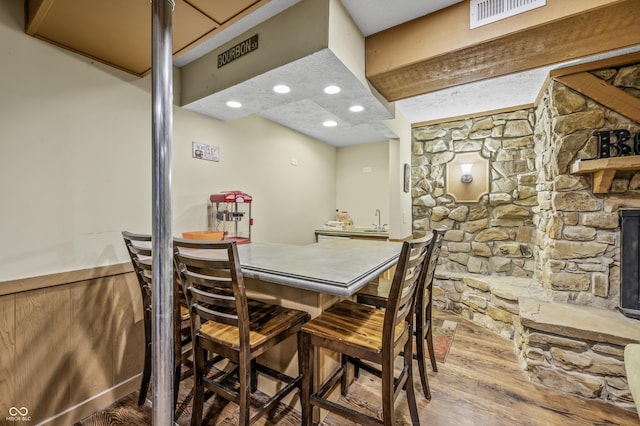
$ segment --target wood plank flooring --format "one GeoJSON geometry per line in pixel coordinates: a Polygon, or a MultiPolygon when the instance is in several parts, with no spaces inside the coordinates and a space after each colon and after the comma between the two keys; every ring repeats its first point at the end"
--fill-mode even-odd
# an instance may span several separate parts
{"type": "MultiPolygon", "coordinates": [[[[454,341],[446,363],[438,365],[439,373],[428,373],[433,399],[427,402],[420,394],[418,400],[421,424],[441,426],[563,425],[640,425],[637,414],[611,405],[562,394],[529,382],[525,374],[518,365],[512,341],[497,335],[451,313],[436,311],[434,317],[458,322],[454,341]]],[[[142,409],[134,405],[137,395],[133,394],[119,402],[118,407],[97,413],[77,424],[83,426],[124,425],[150,424],[151,410],[147,403],[142,409]]],[[[343,402],[376,412],[379,405],[379,383],[377,379],[363,372],[360,377],[350,388],[350,392],[343,402]]],[[[235,404],[221,404],[209,409],[209,425],[236,425],[235,404]]],[[[299,413],[292,411],[282,411],[270,420],[261,420],[257,424],[300,425],[299,413]]],[[[398,399],[396,417],[398,425],[411,425],[405,398],[403,393],[398,399]]],[[[190,405],[186,400],[179,409],[178,425],[188,425],[190,405]]],[[[331,414],[323,422],[323,426],[344,426],[353,424],[331,414]]],[[[419,376],[415,374],[416,391],[421,392],[419,376]]],[[[184,381],[183,388],[191,383],[184,381]]]]}

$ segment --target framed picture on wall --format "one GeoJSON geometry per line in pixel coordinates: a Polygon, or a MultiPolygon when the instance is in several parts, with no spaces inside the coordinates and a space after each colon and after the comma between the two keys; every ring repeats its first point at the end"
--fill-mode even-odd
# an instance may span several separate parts
{"type": "Polygon", "coordinates": [[[404,165],[404,192],[407,193],[410,191],[411,181],[411,169],[410,164],[406,163],[404,165]]]}

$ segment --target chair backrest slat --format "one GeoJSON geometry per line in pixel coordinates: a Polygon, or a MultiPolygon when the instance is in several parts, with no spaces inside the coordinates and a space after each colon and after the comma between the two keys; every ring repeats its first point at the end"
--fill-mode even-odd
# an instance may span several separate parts
{"type": "Polygon", "coordinates": [[[248,342],[248,309],[243,279],[240,268],[235,241],[199,241],[179,239],[174,239],[174,255],[176,267],[180,276],[190,309],[194,334],[198,333],[202,324],[207,321],[213,321],[224,324],[238,327],[240,339],[248,342]]]}
{"type": "Polygon", "coordinates": [[[390,350],[393,343],[410,331],[416,293],[426,268],[425,260],[433,239],[431,234],[422,238],[404,242],[392,282],[385,312],[383,335],[383,344],[390,345],[385,349],[390,350]],[[402,330],[401,335],[395,335],[399,325],[402,330]]]}
{"type": "Polygon", "coordinates": [[[192,309],[201,317],[205,320],[209,320],[229,325],[236,326],[238,325],[238,318],[235,307],[235,298],[231,307],[228,303],[220,303],[220,299],[216,297],[211,297],[207,291],[200,290],[196,287],[192,286],[189,289],[189,295],[192,301],[191,303],[192,309]]]}
{"type": "Polygon", "coordinates": [[[194,275],[187,270],[184,273],[185,279],[188,284],[187,291],[191,292],[193,297],[201,304],[214,306],[226,311],[236,308],[236,300],[231,281],[225,281],[223,286],[216,280],[209,280],[205,279],[200,275],[194,275]]]}
{"type": "Polygon", "coordinates": [[[416,296],[416,311],[422,314],[422,318],[427,319],[429,306],[431,304],[432,296],[432,288],[434,276],[446,228],[437,228],[432,231],[432,238],[433,240],[430,246],[426,261],[427,265],[424,272],[423,283],[420,290],[416,296]]]}
{"type": "Polygon", "coordinates": [[[142,298],[143,310],[151,309],[151,292],[152,270],[151,260],[152,256],[151,235],[131,233],[123,230],[122,235],[140,287],[142,298]]]}

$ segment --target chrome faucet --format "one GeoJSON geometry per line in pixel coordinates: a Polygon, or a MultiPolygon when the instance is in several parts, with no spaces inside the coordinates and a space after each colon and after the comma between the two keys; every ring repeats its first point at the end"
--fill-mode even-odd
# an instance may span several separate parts
{"type": "Polygon", "coordinates": [[[376,209],[375,216],[379,217],[378,218],[378,224],[376,230],[380,230],[382,229],[381,224],[381,214],[379,209],[376,209]]]}

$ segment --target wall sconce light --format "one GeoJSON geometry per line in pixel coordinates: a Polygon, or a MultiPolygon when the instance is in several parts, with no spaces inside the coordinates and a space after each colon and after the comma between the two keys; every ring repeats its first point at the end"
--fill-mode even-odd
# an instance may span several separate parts
{"type": "Polygon", "coordinates": [[[460,179],[462,183],[468,184],[472,182],[473,181],[473,177],[471,173],[471,171],[473,164],[469,163],[465,163],[460,165],[462,174],[460,179]]]}
{"type": "Polygon", "coordinates": [[[446,165],[445,190],[457,203],[471,203],[476,202],[485,194],[489,193],[490,187],[490,178],[489,159],[485,158],[478,152],[464,152],[460,153],[456,153],[452,160],[446,165]]]}

